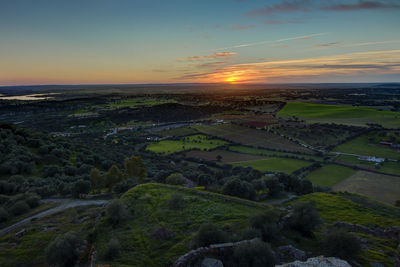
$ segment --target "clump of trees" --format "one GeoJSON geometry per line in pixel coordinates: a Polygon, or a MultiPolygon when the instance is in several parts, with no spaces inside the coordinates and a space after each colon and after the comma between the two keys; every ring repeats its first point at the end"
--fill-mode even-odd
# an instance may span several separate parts
{"type": "Polygon", "coordinates": [[[49,244],[45,252],[47,261],[49,265],[63,267],[74,266],[78,258],[77,249],[76,249],[81,243],[82,245],[82,240],[76,232],[71,231],[59,236],[49,244]]]}
{"type": "Polygon", "coordinates": [[[106,215],[108,220],[114,225],[120,224],[121,223],[127,220],[131,217],[131,213],[130,212],[122,201],[118,199],[116,199],[107,205],[106,210],[106,215]]]}

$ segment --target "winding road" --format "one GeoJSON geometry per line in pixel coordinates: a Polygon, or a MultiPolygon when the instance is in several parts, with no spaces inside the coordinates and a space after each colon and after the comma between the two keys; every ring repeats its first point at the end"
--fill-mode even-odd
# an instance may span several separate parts
{"type": "Polygon", "coordinates": [[[86,200],[64,199],[45,199],[40,201],[43,203],[61,203],[55,207],[46,210],[33,215],[11,225],[0,230],[0,237],[20,227],[30,223],[33,220],[37,219],[63,211],[67,209],[83,206],[89,206],[93,205],[95,206],[99,206],[107,204],[110,200],[86,200]]]}

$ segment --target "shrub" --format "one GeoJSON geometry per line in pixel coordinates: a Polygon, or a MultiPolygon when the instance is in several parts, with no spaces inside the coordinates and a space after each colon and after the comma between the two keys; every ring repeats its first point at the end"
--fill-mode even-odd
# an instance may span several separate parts
{"type": "Polygon", "coordinates": [[[279,218],[279,214],[276,210],[272,210],[267,211],[267,212],[255,215],[250,218],[250,224],[252,228],[257,229],[260,233],[263,241],[267,241],[270,242],[278,239],[279,237],[279,229],[277,223],[279,218]]]}
{"type": "Polygon", "coordinates": [[[71,231],[59,236],[49,244],[45,252],[47,261],[49,265],[64,267],[65,266],[74,266],[77,259],[76,247],[81,243],[81,239],[79,237],[77,233],[71,231]]]}
{"type": "Polygon", "coordinates": [[[130,217],[130,213],[126,207],[122,202],[121,200],[117,199],[118,200],[114,200],[109,204],[107,205],[106,210],[106,214],[109,221],[113,224],[118,224],[129,219],[130,217]]]}
{"type": "Polygon", "coordinates": [[[342,231],[334,231],[323,238],[322,245],[323,251],[326,256],[330,256],[337,257],[345,259],[349,259],[361,250],[360,242],[355,236],[349,233],[342,231]]]}
{"type": "Polygon", "coordinates": [[[167,202],[167,206],[171,209],[179,209],[183,208],[184,204],[184,200],[182,194],[176,192],[172,194],[170,198],[167,202]]]}
{"type": "Polygon", "coordinates": [[[182,174],[178,173],[175,173],[170,175],[166,178],[166,182],[167,184],[176,185],[183,185],[186,181],[182,174]]]}
{"type": "Polygon", "coordinates": [[[13,215],[20,215],[24,213],[25,213],[30,210],[30,208],[28,204],[25,201],[21,200],[19,201],[18,201],[11,206],[10,211],[13,215]]]}
{"type": "Polygon", "coordinates": [[[200,247],[207,246],[212,244],[223,243],[227,241],[227,238],[224,232],[219,229],[214,225],[209,223],[201,225],[195,237],[194,242],[194,246],[196,247],[200,247]]]}
{"type": "Polygon", "coordinates": [[[250,243],[245,243],[238,246],[234,249],[232,266],[249,267],[272,267],[276,264],[276,260],[273,254],[269,245],[259,240],[257,240],[250,243]]]}
{"type": "Polygon", "coordinates": [[[82,180],[78,180],[80,181],[75,182],[72,187],[72,192],[73,196],[77,198],[81,194],[86,194],[90,192],[90,182],[82,180]]]}
{"type": "Polygon", "coordinates": [[[103,259],[108,260],[112,260],[118,258],[120,254],[120,251],[121,247],[119,242],[118,239],[114,238],[111,238],[111,239],[107,244],[105,249],[103,253],[103,259]]]}
{"type": "Polygon", "coordinates": [[[243,181],[237,178],[233,178],[225,183],[222,189],[222,193],[228,195],[244,198],[252,200],[256,197],[256,193],[253,187],[250,183],[243,181]]]}
{"type": "Polygon", "coordinates": [[[7,211],[4,208],[0,207],[0,223],[3,222],[7,221],[9,219],[9,215],[7,211]]]}
{"type": "Polygon", "coordinates": [[[299,231],[304,234],[309,235],[314,230],[321,224],[321,219],[317,211],[313,206],[311,203],[307,203],[302,202],[294,204],[294,208],[293,213],[290,220],[290,224],[292,228],[299,231]]]}

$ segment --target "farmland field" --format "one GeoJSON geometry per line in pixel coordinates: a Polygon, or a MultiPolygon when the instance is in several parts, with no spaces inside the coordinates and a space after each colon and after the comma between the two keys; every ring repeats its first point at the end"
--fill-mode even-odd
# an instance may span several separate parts
{"type": "Polygon", "coordinates": [[[112,109],[128,107],[132,108],[140,106],[148,106],[157,105],[165,103],[170,103],[175,102],[175,101],[163,99],[145,98],[136,98],[132,99],[128,99],[116,101],[108,103],[107,107],[111,108],[112,109]]]}
{"type": "Polygon", "coordinates": [[[251,147],[241,146],[231,145],[228,149],[232,151],[244,153],[249,154],[272,157],[295,157],[301,159],[310,160],[314,160],[318,161],[322,160],[322,158],[317,156],[303,155],[304,154],[288,153],[275,151],[264,149],[255,148],[251,147]]]}
{"type": "Polygon", "coordinates": [[[222,157],[221,162],[227,163],[231,162],[244,161],[255,160],[264,159],[265,157],[255,155],[240,153],[224,150],[215,150],[211,151],[191,151],[185,154],[190,157],[200,158],[206,160],[214,161],[217,160],[218,155],[222,157]]]}
{"type": "Polygon", "coordinates": [[[366,134],[361,136],[357,137],[334,148],[333,151],[341,152],[358,154],[368,156],[372,156],[400,160],[400,153],[393,149],[389,147],[384,146],[377,144],[370,144],[369,139],[371,136],[371,134],[369,135],[366,134]]]}
{"type": "Polygon", "coordinates": [[[167,153],[167,154],[196,148],[198,149],[205,150],[215,148],[227,144],[227,142],[222,140],[214,139],[207,139],[207,137],[203,135],[194,135],[192,136],[184,137],[178,140],[165,140],[158,142],[154,142],[149,144],[146,149],[153,152],[160,153],[167,153]]]}
{"type": "Polygon", "coordinates": [[[250,167],[254,169],[258,170],[262,172],[280,172],[288,174],[292,173],[296,170],[309,165],[313,163],[310,162],[296,159],[282,158],[266,158],[266,159],[237,162],[232,163],[233,166],[250,167]]]}
{"type": "Polygon", "coordinates": [[[375,167],[375,163],[370,161],[360,160],[359,160],[357,156],[345,155],[341,155],[335,159],[337,160],[335,161],[340,162],[348,163],[352,164],[373,170],[390,174],[400,175],[400,162],[386,161],[382,163],[379,163],[378,167],[375,167]]]}
{"type": "Polygon", "coordinates": [[[310,181],[314,184],[314,185],[326,187],[330,187],[347,178],[354,174],[356,172],[354,169],[347,167],[338,165],[330,164],[329,165],[325,165],[318,169],[312,172],[308,175],[305,177],[310,181]]]}
{"type": "Polygon", "coordinates": [[[195,126],[194,128],[204,133],[222,138],[238,143],[251,146],[256,146],[266,148],[286,151],[308,153],[312,153],[312,151],[282,137],[278,135],[261,130],[257,130],[245,127],[235,125],[231,124],[220,124],[222,125],[208,126],[195,126]]]}
{"type": "Polygon", "coordinates": [[[333,186],[333,190],[338,191],[345,191],[358,193],[392,205],[394,205],[395,201],[400,199],[400,178],[398,177],[386,175],[363,171],[359,171],[354,174],[348,178],[337,184],[333,186]]]}
{"type": "Polygon", "coordinates": [[[364,126],[368,123],[375,123],[390,128],[400,128],[400,112],[384,111],[380,111],[376,109],[368,107],[358,107],[339,105],[316,104],[306,103],[294,102],[292,103],[287,103],[278,113],[279,117],[285,118],[289,118],[294,116],[305,120],[308,122],[331,123],[345,124],[348,125],[364,126]]]}

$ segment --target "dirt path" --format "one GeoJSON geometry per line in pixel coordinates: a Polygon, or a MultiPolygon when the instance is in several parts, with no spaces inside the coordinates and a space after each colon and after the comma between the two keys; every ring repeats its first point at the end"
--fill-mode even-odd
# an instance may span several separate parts
{"type": "Polygon", "coordinates": [[[67,209],[72,208],[83,206],[90,206],[92,205],[99,206],[107,204],[110,200],[83,200],[63,199],[47,199],[40,201],[43,203],[60,203],[59,205],[26,218],[18,222],[11,225],[0,230],[0,237],[20,227],[30,223],[32,220],[37,219],[60,212],[67,209]]]}

